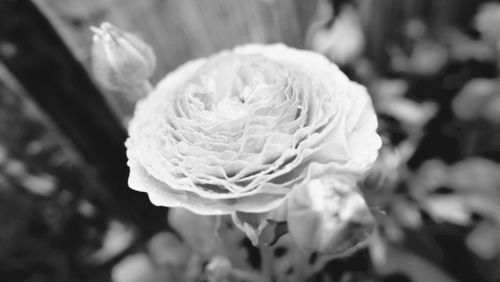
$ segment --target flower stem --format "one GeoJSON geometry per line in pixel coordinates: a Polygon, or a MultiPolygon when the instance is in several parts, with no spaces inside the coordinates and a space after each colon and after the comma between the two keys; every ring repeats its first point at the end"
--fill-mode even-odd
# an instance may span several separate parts
{"type": "Polygon", "coordinates": [[[263,276],[267,280],[262,280],[266,282],[271,282],[272,280],[273,273],[272,272],[272,262],[273,264],[272,257],[272,253],[271,248],[263,244],[262,240],[259,240],[259,248],[261,256],[261,272],[263,276]]]}

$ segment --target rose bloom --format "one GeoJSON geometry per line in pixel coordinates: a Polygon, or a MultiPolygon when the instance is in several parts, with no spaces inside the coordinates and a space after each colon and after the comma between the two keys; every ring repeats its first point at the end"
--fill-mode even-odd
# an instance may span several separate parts
{"type": "Polygon", "coordinates": [[[159,206],[182,207],[202,215],[220,215],[238,212],[263,213],[279,208],[293,189],[307,189],[306,182],[326,174],[330,177],[337,175],[349,183],[354,183],[376,160],[381,141],[376,132],[377,122],[370,98],[363,86],[351,81],[333,64],[320,54],[279,45],[244,45],[229,51],[223,51],[212,56],[188,62],[166,76],[148,97],[139,102],[129,126],[129,137],[126,143],[130,169],[129,184],[131,188],[148,193],[152,203],[159,206]]]}

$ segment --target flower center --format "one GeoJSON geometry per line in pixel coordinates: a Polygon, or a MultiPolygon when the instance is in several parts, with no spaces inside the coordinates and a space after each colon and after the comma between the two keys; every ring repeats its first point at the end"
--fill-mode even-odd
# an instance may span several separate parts
{"type": "Polygon", "coordinates": [[[187,97],[186,101],[189,105],[189,108],[203,115],[204,119],[216,122],[229,122],[248,117],[252,113],[251,109],[257,104],[267,101],[271,103],[280,103],[284,101],[283,92],[273,93],[263,90],[283,79],[285,73],[281,67],[273,63],[261,55],[242,55],[226,54],[210,60],[194,74],[192,79],[188,82],[188,86],[186,92],[187,97]]]}

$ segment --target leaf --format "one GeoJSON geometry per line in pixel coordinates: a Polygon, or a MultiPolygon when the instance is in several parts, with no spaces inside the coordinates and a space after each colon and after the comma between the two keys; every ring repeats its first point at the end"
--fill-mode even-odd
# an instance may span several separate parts
{"type": "Polygon", "coordinates": [[[488,260],[492,259],[499,253],[500,249],[500,230],[494,226],[490,224],[486,223],[482,223],[473,230],[468,236],[466,240],[466,243],[470,250],[471,250],[478,256],[483,259],[488,260]]]}
{"type": "Polygon", "coordinates": [[[439,197],[432,197],[427,199],[423,204],[425,208],[435,220],[440,221],[445,221],[456,224],[462,225],[466,225],[470,222],[471,216],[471,212],[464,202],[465,198],[464,200],[461,196],[443,196],[439,197]]]}
{"type": "Polygon", "coordinates": [[[266,217],[268,213],[254,213],[236,212],[230,215],[235,225],[246,234],[254,246],[257,246],[259,241],[259,237],[263,229],[266,227],[267,223],[266,217]]]}
{"type": "Polygon", "coordinates": [[[149,254],[158,266],[167,266],[175,268],[181,268],[186,266],[191,256],[192,251],[184,244],[174,234],[167,232],[162,232],[157,234],[149,241],[148,246],[149,254]]]}
{"type": "Polygon", "coordinates": [[[129,256],[124,259],[113,268],[112,273],[112,282],[137,282],[141,281],[148,282],[155,282],[160,280],[154,279],[155,268],[152,263],[146,255],[142,253],[138,253],[129,256]]]}
{"type": "Polygon", "coordinates": [[[378,237],[374,236],[374,240],[371,240],[370,249],[373,263],[377,272],[383,275],[400,274],[402,273],[408,276],[413,282],[426,282],[430,281],[437,282],[456,282],[450,276],[429,262],[418,256],[405,250],[391,246],[384,242],[378,237]]]}
{"type": "Polygon", "coordinates": [[[271,220],[268,220],[268,223],[262,232],[259,240],[261,240],[265,246],[273,246],[281,237],[289,232],[287,222],[279,222],[271,220]]]}

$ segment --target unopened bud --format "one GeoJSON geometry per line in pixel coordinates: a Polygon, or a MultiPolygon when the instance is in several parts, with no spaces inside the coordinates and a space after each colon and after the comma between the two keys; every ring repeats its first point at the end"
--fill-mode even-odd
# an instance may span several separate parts
{"type": "Polygon", "coordinates": [[[354,183],[350,180],[325,175],[311,180],[293,190],[288,199],[288,228],[292,237],[299,248],[308,251],[314,251],[331,255],[342,256],[352,253],[365,245],[374,229],[375,223],[368,206],[354,183]]]}
{"type": "Polygon", "coordinates": [[[104,87],[114,90],[124,90],[142,84],[150,78],[154,71],[156,63],[156,57],[151,47],[136,36],[128,32],[119,29],[108,23],[103,23],[99,28],[93,27],[90,29],[94,32],[92,53],[93,65],[93,69],[96,80],[104,87]]]}

